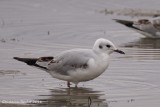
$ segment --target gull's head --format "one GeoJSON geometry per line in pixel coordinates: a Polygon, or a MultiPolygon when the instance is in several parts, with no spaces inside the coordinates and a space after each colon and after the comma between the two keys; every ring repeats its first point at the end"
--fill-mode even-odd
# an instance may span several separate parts
{"type": "Polygon", "coordinates": [[[101,38],[96,40],[94,45],[93,48],[94,51],[100,53],[105,53],[109,55],[114,52],[117,52],[121,54],[126,54],[124,52],[116,48],[116,46],[110,41],[106,39],[101,38]]]}

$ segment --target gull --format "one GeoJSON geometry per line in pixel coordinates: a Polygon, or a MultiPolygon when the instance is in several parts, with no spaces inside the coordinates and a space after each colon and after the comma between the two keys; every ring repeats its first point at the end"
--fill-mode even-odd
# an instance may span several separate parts
{"type": "Polygon", "coordinates": [[[144,19],[139,19],[135,21],[124,20],[118,19],[112,19],[119,23],[124,25],[135,30],[140,33],[149,38],[160,38],[160,17],[156,17],[158,18],[144,19]]]}
{"type": "Polygon", "coordinates": [[[99,76],[100,75],[108,68],[109,64],[110,54],[114,53],[112,52],[117,52],[121,54],[125,54],[124,52],[116,48],[116,46],[110,41],[106,39],[102,38],[98,39],[97,39],[94,44],[92,49],[73,49],[65,51],[62,52],[54,57],[52,56],[43,57],[35,58],[28,58],[12,57],[15,59],[19,61],[25,62],[27,64],[31,66],[33,66],[43,70],[47,72],[54,78],[55,78],[66,81],[69,88],[70,86],[70,82],[74,83],[76,88],[79,82],[82,82],[91,80],[99,76]]]}

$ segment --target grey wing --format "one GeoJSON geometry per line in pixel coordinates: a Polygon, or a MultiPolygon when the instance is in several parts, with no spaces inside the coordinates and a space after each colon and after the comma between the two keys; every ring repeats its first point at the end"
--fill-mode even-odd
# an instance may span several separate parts
{"type": "Polygon", "coordinates": [[[92,59],[92,55],[88,53],[81,52],[77,51],[79,52],[68,52],[56,57],[48,64],[48,69],[52,71],[53,72],[54,72],[64,75],[68,75],[68,71],[77,69],[78,68],[86,69],[88,66],[88,62],[91,57],[92,59]]]}

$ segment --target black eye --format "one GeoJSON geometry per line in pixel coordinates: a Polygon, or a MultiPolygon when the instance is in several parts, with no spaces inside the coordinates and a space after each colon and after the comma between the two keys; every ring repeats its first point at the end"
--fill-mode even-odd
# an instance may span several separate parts
{"type": "Polygon", "coordinates": [[[112,46],[110,45],[106,45],[107,48],[110,48],[112,46]]]}
{"type": "Polygon", "coordinates": [[[100,44],[99,47],[101,50],[103,48],[100,44]]]}

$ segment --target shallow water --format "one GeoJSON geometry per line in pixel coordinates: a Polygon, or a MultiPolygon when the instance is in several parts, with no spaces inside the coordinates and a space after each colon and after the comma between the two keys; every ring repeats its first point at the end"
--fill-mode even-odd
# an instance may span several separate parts
{"type": "MultiPolygon", "coordinates": [[[[130,7],[155,9],[159,9],[159,1],[155,0],[154,2],[143,0],[139,4],[139,1],[127,1],[122,5],[120,0],[111,1],[113,0],[107,1],[103,0],[99,1],[95,0],[94,1],[88,0],[83,1],[79,0],[71,0],[67,2],[63,0],[55,1],[57,0],[48,0],[47,2],[43,0],[27,0],[29,1],[21,0],[8,1],[1,0],[0,3],[0,59],[0,96],[1,106],[7,107],[11,105],[5,105],[2,103],[20,103],[18,104],[34,103],[33,107],[40,106],[53,106],[60,107],[69,106],[87,107],[85,106],[98,107],[142,107],[142,106],[149,107],[159,107],[160,103],[160,83],[159,85],[160,77],[160,40],[150,39],[144,38],[144,36],[133,31],[119,24],[118,24],[111,20],[118,17],[127,18],[129,17],[114,15],[105,15],[99,12],[100,11],[106,8],[116,8],[130,7]],[[38,69],[30,67],[20,62],[14,60],[11,58],[15,56],[24,57],[34,57],[55,55],[67,49],[80,48],[91,48],[97,38],[101,38],[101,37],[110,39],[112,41],[120,48],[125,51],[126,55],[113,54],[111,63],[108,69],[100,76],[94,80],[82,83],[79,84],[79,88],[74,88],[68,89],[65,82],[53,78],[47,73],[38,69]],[[151,3],[155,5],[152,8],[150,5],[151,3]]],[[[22,105],[26,107],[31,105],[22,105]]]]}

